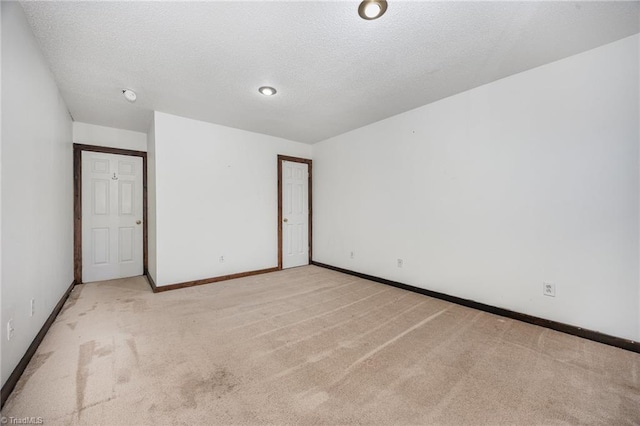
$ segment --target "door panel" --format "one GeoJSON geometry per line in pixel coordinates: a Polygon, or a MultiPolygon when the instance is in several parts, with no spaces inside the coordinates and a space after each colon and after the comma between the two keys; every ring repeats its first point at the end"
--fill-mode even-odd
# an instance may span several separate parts
{"type": "Polygon", "coordinates": [[[135,227],[121,227],[119,230],[119,257],[120,262],[130,262],[134,260],[135,244],[134,245],[135,235],[135,227]]]}
{"type": "Polygon", "coordinates": [[[93,189],[93,194],[91,195],[93,199],[93,215],[107,215],[109,208],[109,181],[104,179],[92,179],[93,189]]]}
{"type": "Polygon", "coordinates": [[[93,262],[94,265],[103,265],[109,263],[109,228],[93,228],[92,232],[93,262]]]}
{"type": "Polygon", "coordinates": [[[82,281],[88,282],[143,275],[143,243],[142,158],[111,154],[82,151],[82,281]]]}
{"type": "Polygon", "coordinates": [[[308,215],[308,164],[302,163],[283,161],[282,167],[283,197],[282,203],[283,231],[283,268],[287,268],[305,265],[309,264],[308,215]]]}
{"type": "Polygon", "coordinates": [[[120,176],[135,176],[135,169],[136,171],[135,162],[133,161],[124,161],[120,160],[118,164],[118,172],[120,176]]]}
{"type": "Polygon", "coordinates": [[[120,215],[133,215],[134,213],[135,198],[134,189],[135,181],[119,181],[119,193],[120,195],[119,212],[120,215]]]}
{"type": "Polygon", "coordinates": [[[91,161],[92,167],[92,171],[98,173],[107,173],[108,175],[109,169],[109,160],[93,159],[92,163],[91,161]]]}

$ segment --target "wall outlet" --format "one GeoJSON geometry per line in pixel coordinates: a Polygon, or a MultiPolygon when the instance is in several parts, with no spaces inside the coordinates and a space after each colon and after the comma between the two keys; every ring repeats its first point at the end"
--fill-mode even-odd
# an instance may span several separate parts
{"type": "Polygon", "coordinates": [[[31,299],[30,302],[30,315],[32,318],[35,314],[35,299],[31,299]]]}
{"type": "Polygon", "coordinates": [[[10,340],[12,339],[15,330],[13,326],[13,321],[14,320],[10,319],[9,320],[7,323],[7,339],[10,340]]]}
{"type": "Polygon", "coordinates": [[[220,256],[219,258],[219,262],[222,263],[224,263],[224,256],[220,256]]]}
{"type": "Polygon", "coordinates": [[[403,266],[403,259],[397,259],[397,266],[398,268],[402,268],[403,266]]]}
{"type": "Polygon", "coordinates": [[[544,282],[543,283],[543,295],[553,297],[555,297],[556,293],[556,288],[554,283],[544,282]]]}
{"type": "Polygon", "coordinates": [[[350,258],[353,259],[355,258],[355,253],[356,252],[352,251],[350,253],[350,258]]]}

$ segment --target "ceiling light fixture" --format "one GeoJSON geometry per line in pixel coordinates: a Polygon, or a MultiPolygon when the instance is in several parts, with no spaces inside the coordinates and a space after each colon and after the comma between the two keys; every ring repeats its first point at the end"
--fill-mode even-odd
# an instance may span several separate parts
{"type": "Polygon", "coordinates": [[[363,0],[360,4],[358,9],[358,13],[360,17],[366,20],[373,20],[378,18],[386,12],[387,8],[387,0],[363,0]]]}
{"type": "Polygon", "coordinates": [[[269,96],[275,95],[277,92],[275,88],[268,86],[263,86],[258,89],[258,90],[262,95],[269,96]]]}
{"type": "Polygon", "coordinates": [[[137,97],[136,93],[133,91],[129,89],[123,89],[122,92],[126,100],[132,103],[136,101],[137,97]]]}

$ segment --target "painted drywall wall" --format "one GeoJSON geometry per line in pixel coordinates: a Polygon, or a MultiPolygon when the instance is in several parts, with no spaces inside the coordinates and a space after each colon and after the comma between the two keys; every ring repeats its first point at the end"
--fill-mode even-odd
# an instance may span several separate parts
{"type": "Polygon", "coordinates": [[[310,145],[157,112],[155,116],[155,158],[156,210],[156,254],[157,260],[156,285],[163,285],[273,267],[277,266],[277,154],[310,158],[312,149],[310,145]],[[222,255],[225,262],[219,262],[222,255]]]}
{"type": "Polygon", "coordinates": [[[73,139],[74,143],[133,150],[140,151],[147,151],[147,134],[140,132],[96,125],[75,121],[73,124],[73,139]]]}
{"type": "Polygon", "coordinates": [[[40,51],[19,2],[2,2],[2,160],[1,170],[2,242],[1,303],[2,307],[1,348],[1,372],[3,385],[17,364],[65,291],[73,281],[72,136],[72,122],[45,60],[40,51]],[[12,318],[15,331],[12,340],[7,340],[7,322],[12,318]],[[35,315],[30,317],[30,300],[35,298],[35,315]]]}
{"type": "Polygon", "coordinates": [[[156,196],[157,192],[156,181],[156,161],[155,138],[155,121],[153,116],[151,122],[147,135],[147,217],[148,245],[148,273],[155,282],[157,275],[157,262],[156,247],[157,243],[156,232],[156,217],[157,213],[156,206],[156,196]]]}
{"type": "Polygon", "coordinates": [[[456,95],[314,145],[314,260],[392,280],[626,338],[639,340],[639,234],[638,35],[456,95]],[[556,284],[556,297],[542,295],[543,281],[556,284]],[[397,267],[397,259],[403,259],[403,268],[397,267]]]}

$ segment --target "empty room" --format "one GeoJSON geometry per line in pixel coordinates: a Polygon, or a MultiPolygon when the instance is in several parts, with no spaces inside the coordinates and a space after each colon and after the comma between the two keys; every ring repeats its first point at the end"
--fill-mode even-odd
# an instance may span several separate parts
{"type": "Polygon", "coordinates": [[[1,1],[0,289],[1,423],[61,425],[309,425],[640,425],[640,1],[411,1],[391,0],[281,1],[52,1],[1,1]]]}

